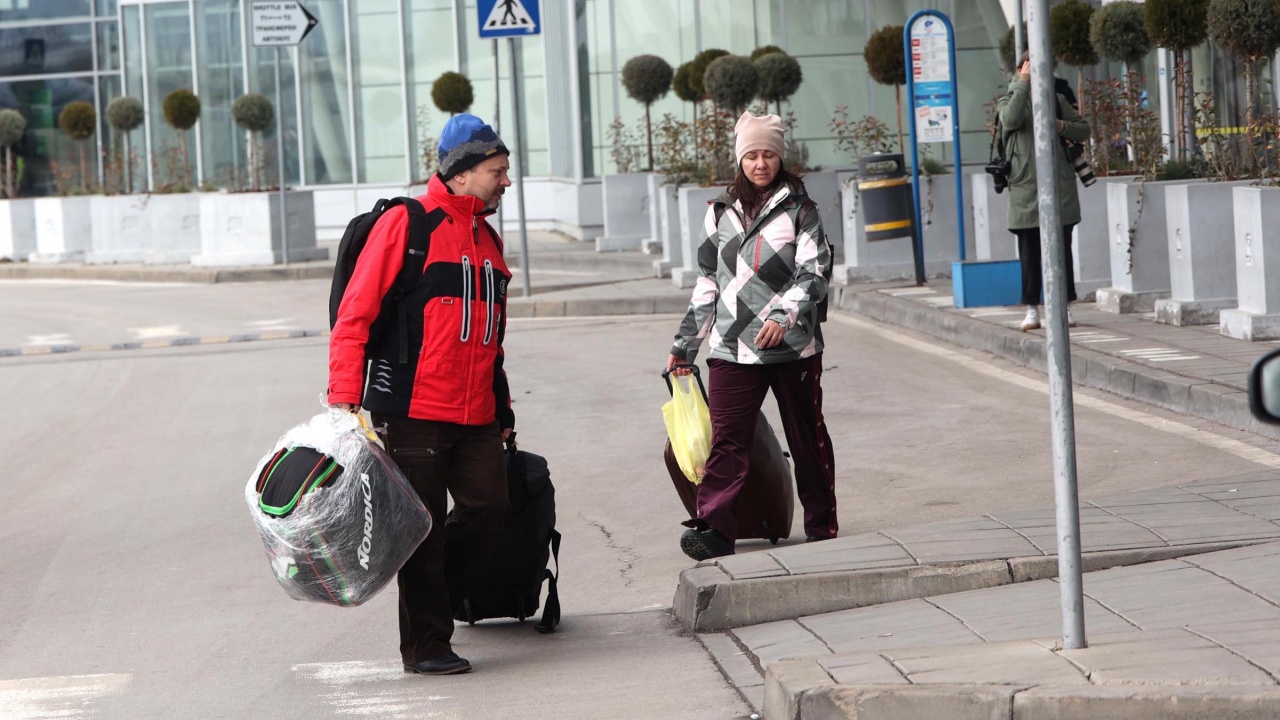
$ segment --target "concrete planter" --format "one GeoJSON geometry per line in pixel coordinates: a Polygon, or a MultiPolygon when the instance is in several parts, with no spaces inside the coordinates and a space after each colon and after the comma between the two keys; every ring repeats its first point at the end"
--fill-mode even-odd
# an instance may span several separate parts
{"type": "Polygon", "coordinates": [[[985,172],[973,174],[970,178],[971,203],[973,216],[973,233],[976,259],[982,261],[993,261],[1017,259],[1016,237],[1008,231],[1008,191],[995,192],[993,176],[985,172]]]}
{"type": "Polygon", "coordinates": [[[36,250],[36,225],[34,199],[12,199],[10,200],[0,200],[0,259],[19,261],[26,261],[30,254],[36,250]]]}
{"type": "Polygon", "coordinates": [[[121,195],[117,196],[91,196],[90,201],[92,228],[92,246],[83,259],[89,264],[134,263],[142,261],[146,247],[154,236],[154,232],[150,225],[152,214],[148,195],[121,195]]]}
{"type": "Polygon", "coordinates": [[[55,263],[84,260],[86,253],[92,249],[92,196],[75,197],[47,197],[34,199],[36,230],[36,250],[28,255],[32,263],[55,263]]]}
{"type": "Polygon", "coordinates": [[[200,225],[201,193],[150,195],[148,208],[152,238],[144,250],[142,261],[148,264],[183,264],[191,262],[192,258],[202,250],[201,229],[200,225]]]}
{"type": "Polygon", "coordinates": [[[683,264],[678,199],[678,186],[670,184],[661,183],[661,176],[655,175],[651,188],[653,198],[651,218],[651,240],[662,245],[662,259],[654,261],[655,276],[659,278],[670,277],[673,268],[678,268],[683,264]]]}
{"type": "Polygon", "coordinates": [[[1077,295],[1083,300],[1095,295],[1096,291],[1113,286],[1111,261],[1110,238],[1108,230],[1108,187],[1113,184],[1134,182],[1136,178],[1132,175],[1101,177],[1090,187],[1078,186],[1079,199],[1082,212],[1081,222],[1077,225],[1073,234],[1073,256],[1077,295]]]}
{"type": "Polygon", "coordinates": [[[803,178],[806,192],[817,207],[822,221],[824,231],[833,250],[832,266],[844,261],[844,224],[842,220],[842,203],[839,173],[831,171],[809,173],[803,178]]]}
{"type": "MultiPolygon", "coordinates": [[[[835,267],[835,282],[845,284],[860,280],[880,281],[915,278],[914,256],[909,236],[878,241],[867,241],[865,231],[865,224],[858,210],[859,198],[856,173],[839,173],[844,223],[844,263],[835,267]]],[[[920,187],[924,202],[921,211],[924,236],[924,252],[926,276],[949,276],[952,268],[951,263],[959,259],[958,240],[960,218],[954,188],[954,175],[942,175],[931,178],[921,178],[920,187]]],[[[973,208],[966,200],[964,212],[966,227],[973,227],[973,208]]],[[[966,257],[973,257],[975,253],[974,237],[968,236],[966,242],[966,257]]]]}
{"type": "Polygon", "coordinates": [[[711,187],[681,187],[678,192],[678,200],[680,231],[680,248],[682,260],[681,267],[672,267],[671,278],[674,285],[681,288],[692,288],[700,274],[697,263],[697,250],[703,238],[708,203],[724,192],[724,188],[720,186],[711,187]]]}
{"type": "MultiPolygon", "coordinates": [[[[282,224],[278,193],[222,193],[204,193],[200,198],[201,252],[191,258],[192,264],[198,266],[272,265],[283,262],[281,247],[282,224]]],[[[324,259],[329,255],[327,249],[317,247],[313,198],[309,191],[295,191],[286,193],[286,215],[288,223],[288,261],[295,262],[324,259]]]]}
{"type": "Polygon", "coordinates": [[[1170,292],[1169,253],[1164,189],[1171,184],[1186,184],[1186,180],[1162,182],[1118,182],[1107,185],[1107,209],[1111,278],[1112,286],[1097,290],[1096,302],[1098,309],[1114,313],[1152,312],[1156,300],[1167,298],[1170,292]]]}
{"type": "Polygon", "coordinates": [[[1252,341],[1280,339],[1280,188],[1260,187],[1236,187],[1231,189],[1234,212],[1235,263],[1238,305],[1236,309],[1225,309],[1220,312],[1220,330],[1222,334],[1239,339],[1252,341]]]}
{"type": "Polygon", "coordinates": [[[1181,326],[1219,324],[1219,311],[1236,306],[1237,283],[1235,260],[1235,228],[1234,213],[1224,211],[1232,207],[1234,187],[1248,186],[1250,181],[1243,182],[1172,185],[1164,189],[1172,297],[1155,301],[1156,322],[1181,326]]]}
{"type": "Polygon", "coordinates": [[[650,209],[652,202],[649,190],[651,173],[605,175],[602,184],[604,219],[604,234],[596,239],[597,251],[639,250],[651,232],[651,222],[650,209]]]}

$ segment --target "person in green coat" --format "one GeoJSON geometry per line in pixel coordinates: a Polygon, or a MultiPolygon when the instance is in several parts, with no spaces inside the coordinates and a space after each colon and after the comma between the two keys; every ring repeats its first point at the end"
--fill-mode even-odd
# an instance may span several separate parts
{"type": "MultiPolygon", "coordinates": [[[[1036,167],[1029,55],[1025,52],[1020,59],[1018,75],[1010,81],[1008,93],[997,102],[997,111],[1007,158],[1010,162],[1009,185],[1008,228],[1017,238],[1022,280],[1021,303],[1027,306],[1027,313],[1021,325],[1023,331],[1040,328],[1039,305],[1041,301],[1043,281],[1036,167]]],[[[1067,154],[1067,143],[1084,143],[1090,136],[1089,122],[1080,116],[1066,98],[1059,94],[1056,98],[1056,131],[1062,142],[1054,143],[1059,195],[1059,216],[1062,226],[1068,302],[1076,301],[1071,243],[1072,229],[1082,220],[1075,168],[1067,154]]],[[[1068,307],[1067,313],[1068,325],[1075,326],[1068,307]]]]}

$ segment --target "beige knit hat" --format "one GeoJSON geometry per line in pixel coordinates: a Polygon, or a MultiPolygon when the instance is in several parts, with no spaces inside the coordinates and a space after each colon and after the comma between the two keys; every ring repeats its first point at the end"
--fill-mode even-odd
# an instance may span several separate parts
{"type": "Polygon", "coordinates": [[[735,152],[737,163],[740,167],[745,154],[754,150],[770,150],[781,158],[784,153],[784,127],[780,116],[771,114],[760,117],[753,116],[748,112],[744,112],[737,122],[735,129],[735,152]]]}

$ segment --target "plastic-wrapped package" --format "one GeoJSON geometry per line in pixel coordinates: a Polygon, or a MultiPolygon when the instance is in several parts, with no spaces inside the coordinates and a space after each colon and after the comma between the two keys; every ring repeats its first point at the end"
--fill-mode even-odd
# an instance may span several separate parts
{"type": "Polygon", "coordinates": [[[355,607],[370,599],[390,581],[430,531],[432,518],[399,468],[375,440],[358,415],[331,408],[286,432],[267,455],[260,460],[246,487],[245,498],[265,546],[274,575],[292,598],[355,607]]]}

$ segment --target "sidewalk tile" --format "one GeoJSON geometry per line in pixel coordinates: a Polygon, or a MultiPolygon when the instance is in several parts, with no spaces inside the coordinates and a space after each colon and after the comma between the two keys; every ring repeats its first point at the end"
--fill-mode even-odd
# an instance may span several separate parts
{"type": "Polygon", "coordinates": [[[752,552],[720,558],[717,562],[723,571],[735,580],[779,576],[788,574],[785,568],[780,565],[771,554],[764,552],[752,552]]]}
{"type": "Polygon", "coordinates": [[[1265,670],[1274,677],[1280,677],[1280,624],[1272,622],[1245,621],[1235,622],[1211,622],[1204,624],[1196,623],[1189,628],[1206,636],[1211,640],[1224,646],[1265,670]]]}
{"type": "Polygon", "coordinates": [[[701,640],[729,680],[731,684],[740,689],[764,685],[764,679],[745,652],[741,650],[727,634],[718,633],[700,635],[701,640]]]}
{"type": "Polygon", "coordinates": [[[1086,649],[1060,651],[1061,655],[1085,669],[1094,684],[1120,684],[1269,685],[1275,683],[1270,675],[1229,651],[1190,632],[1174,630],[1144,632],[1137,635],[1097,636],[1086,649]]]}
{"type": "Polygon", "coordinates": [[[733,630],[734,636],[758,658],[762,666],[786,658],[798,658],[832,654],[827,645],[804,626],[795,620],[787,620],[737,628],[733,630]]]}
{"type": "Polygon", "coordinates": [[[1034,642],[1024,641],[967,646],[886,651],[882,654],[896,664],[913,684],[952,684],[973,683],[1007,685],[1027,684],[1088,685],[1088,681],[1078,668],[1052,651],[1034,642]]]}
{"type": "Polygon", "coordinates": [[[925,600],[915,599],[803,618],[799,621],[814,634],[820,637],[837,653],[878,652],[890,649],[966,644],[980,642],[981,638],[957,619],[925,600]]]}
{"type": "Polygon", "coordinates": [[[843,655],[818,661],[837,683],[844,685],[907,685],[908,681],[903,676],[888,660],[878,654],[861,653],[852,655],[843,655]]]}
{"type": "MultiPolygon", "coordinates": [[[[931,598],[930,602],[962,621],[969,628],[988,642],[998,642],[1054,635],[1061,627],[1060,587],[1055,581],[1041,580],[992,589],[965,592],[931,598]]],[[[1092,632],[1120,633],[1138,631],[1134,626],[1090,598],[1085,598],[1086,627],[1092,632]]]]}
{"type": "Polygon", "coordinates": [[[1171,566],[1160,572],[1141,572],[1152,567],[1121,568],[1088,574],[1084,584],[1084,593],[1145,630],[1178,627],[1212,617],[1230,617],[1237,620],[1264,620],[1280,622],[1280,608],[1229,582],[1181,561],[1166,561],[1152,566],[1171,566]]]}

